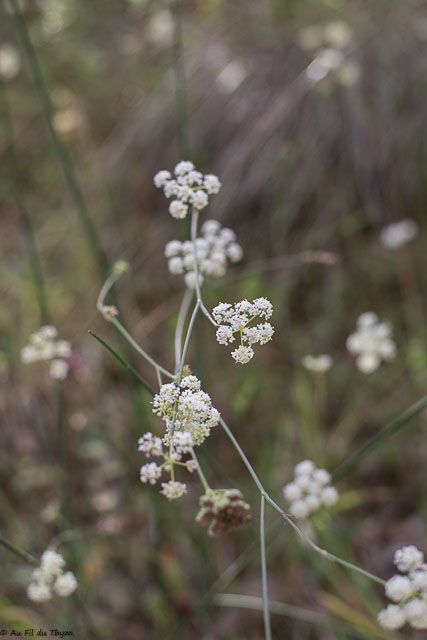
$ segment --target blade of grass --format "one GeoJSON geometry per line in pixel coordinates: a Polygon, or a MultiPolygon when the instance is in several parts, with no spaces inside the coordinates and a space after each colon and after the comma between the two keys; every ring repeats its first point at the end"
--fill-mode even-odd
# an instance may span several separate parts
{"type": "Polygon", "coordinates": [[[0,74],[0,85],[1,111],[8,151],[7,156],[9,160],[11,175],[11,180],[13,195],[24,232],[25,242],[28,254],[28,259],[36,297],[39,308],[40,320],[41,325],[50,323],[50,316],[48,308],[46,292],[33,228],[30,214],[27,209],[22,194],[22,175],[18,159],[15,135],[4,83],[1,73],[0,74]]]}
{"type": "Polygon", "coordinates": [[[95,333],[89,329],[88,333],[91,335],[107,349],[119,362],[137,378],[150,393],[150,394],[154,396],[155,392],[150,385],[136,370],[133,366],[128,363],[107,343],[95,333]]]}
{"type": "Polygon", "coordinates": [[[427,406],[427,395],[426,395],[387,425],[379,432],[352,454],[338,468],[332,475],[332,481],[335,482],[343,477],[346,473],[383,442],[390,437],[417,415],[427,406]]]}
{"type": "Polygon", "coordinates": [[[90,216],[68,152],[65,146],[55,130],[53,119],[53,105],[24,19],[19,8],[18,0],[10,0],[11,11],[9,13],[14,28],[22,45],[39,98],[43,113],[52,142],[54,150],[62,170],[65,180],[74,203],[91,252],[95,259],[102,279],[106,278],[108,274],[108,267],[106,259],[98,239],[96,231],[90,216]]]}

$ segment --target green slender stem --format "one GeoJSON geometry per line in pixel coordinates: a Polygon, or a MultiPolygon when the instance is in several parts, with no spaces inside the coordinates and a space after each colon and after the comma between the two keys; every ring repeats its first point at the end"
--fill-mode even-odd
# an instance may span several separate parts
{"type": "MultiPolygon", "coordinates": [[[[351,632],[352,627],[346,623],[342,623],[326,615],[300,607],[288,604],[270,600],[269,605],[269,609],[272,613],[328,627],[335,626],[351,632]]],[[[263,602],[261,597],[221,593],[216,595],[215,600],[218,605],[224,607],[241,608],[259,611],[263,610],[263,602]]],[[[359,632],[356,637],[360,638],[359,632]]]]}
{"type": "MultiPolygon", "coordinates": [[[[197,301],[192,313],[185,340],[178,372],[176,375],[177,379],[176,385],[179,387],[181,383],[183,375],[183,371],[185,363],[185,360],[190,340],[194,325],[200,305],[198,301],[197,301]]],[[[175,425],[178,411],[178,398],[174,404],[173,413],[170,428],[170,457],[172,454],[173,449],[172,438],[175,429],[175,425]]]]}
{"type": "Polygon", "coordinates": [[[206,492],[210,490],[210,487],[202,470],[194,450],[192,447],[191,451],[193,459],[195,460],[197,464],[197,468],[196,469],[200,479],[205,491],[206,492]]]}
{"type": "Polygon", "coordinates": [[[133,366],[126,362],[112,347],[95,333],[89,329],[88,333],[91,335],[107,349],[124,367],[132,373],[153,396],[155,395],[155,392],[147,381],[135,370],[133,366]]]}
{"type": "Polygon", "coordinates": [[[201,292],[198,260],[197,253],[197,248],[196,244],[198,223],[199,217],[199,213],[197,209],[192,208],[191,229],[191,239],[192,243],[194,264],[195,284],[196,289],[197,301],[201,309],[204,314],[214,326],[218,326],[205,306],[202,297],[201,292]]]}
{"type": "Polygon", "coordinates": [[[11,181],[14,199],[24,232],[24,236],[28,255],[29,264],[40,315],[40,324],[46,324],[50,322],[50,315],[47,302],[47,298],[42,271],[30,214],[27,209],[22,194],[22,175],[18,159],[15,135],[4,83],[1,73],[0,74],[0,88],[2,117],[8,150],[8,156],[11,172],[11,181]]]}
{"type": "Polygon", "coordinates": [[[11,11],[10,16],[21,43],[29,65],[31,75],[37,91],[45,120],[52,142],[54,150],[59,162],[67,185],[72,198],[90,249],[95,258],[102,278],[106,277],[108,268],[106,259],[100,245],[96,231],[92,222],[70,158],[67,150],[57,133],[54,126],[53,115],[54,111],[49,92],[40,67],[34,48],[30,39],[26,25],[19,8],[18,0],[10,0],[11,11]]]}
{"type": "Polygon", "coordinates": [[[113,318],[112,322],[114,325],[124,337],[134,348],[139,354],[143,357],[156,369],[157,369],[166,376],[175,381],[175,375],[164,368],[160,365],[140,347],[132,337],[123,326],[117,318],[113,318]]]}
{"type": "Polygon", "coordinates": [[[188,119],[187,96],[187,89],[183,56],[183,40],[181,16],[181,0],[173,0],[171,4],[171,10],[174,26],[174,56],[173,61],[175,81],[176,104],[177,118],[178,142],[179,152],[183,160],[190,151],[189,146],[187,128],[188,119]]]}
{"type": "Polygon", "coordinates": [[[34,566],[38,566],[39,562],[35,557],[23,550],[19,548],[1,536],[0,537],[0,544],[24,560],[28,563],[34,566]]]}
{"type": "Polygon", "coordinates": [[[190,307],[191,302],[193,295],[193,291],[187,288],[185,292],[179,309],[175,333],[174,345],[175,347],[175,374],[178,370],[182,352],[182,339],[184,328],[185,321],[187,317],[190,307]]]}
{"type": "Polygon", "coordinates": [[[272,637],[271,632],[271,625],[269,605],[267,569],[265,537],[265,498],[263,494],[261,494],[260,519],[260,543],[261,557],[262,579],[263,614],[264,620],[264,626],[265,640],[271,640],[272,637]]]}
{"type": "Polygon", "coordinates": [[[369,453],[379,446],[378,445],[387,439],[401,428],[411,419],[420,413],[423,409],[427,407],[427,394],[414,404],[406,411],[401,414],[352,454],[338,468],[332,475],[332,481],[335,482],[340,479],[352,468],[357,464],[369,453]]]}
{"type": "Polygon", "coordinates": [[[372,580],[381,584],[385,584],[385,581],[380,578],[349,562],[344,560],[321,548],[312,541],[295,523],[292,519],[269,495],[265,490],[251,464],[231,431],[222,418],[220,418],[220,423],[235,447],[241,458],[248,470],[261,494],[265,499],[284,519],[305,542],[316,552],[325,558],[332,562],[340,564],[345,567],[358,572],[372,580]]]}

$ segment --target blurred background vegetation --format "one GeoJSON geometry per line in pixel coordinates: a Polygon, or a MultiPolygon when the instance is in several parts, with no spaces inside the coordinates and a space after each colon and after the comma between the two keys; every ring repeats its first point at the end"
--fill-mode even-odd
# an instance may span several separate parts
{"type": "MultiPolygon", "coordinates": [[[[173,367],[173,330],[183,290],[181,279],[168,273],[162,248],[169,239],[186,237],[188,230],[169,216],[163,195],[151,184],[154,173],[190,157],[201,171],[218,174],[224,187],[204,215],[234,229],[246,253],[243,263],[206,287],[206,305],[264,295],[274,303],[275,338],[245,367],[237,366],[214,339],[210,324],[200,316],[188,360],[232,428],[272,496],[282,504],[281,487],[291,479],[294,465],[306,456],[332,470],[385,424],[426,393],[426,302],[427,260],[425,222],[427,202],[427,7],[421,0],[235,0],[154,1],[146,0],[9,0],[2,5],[0,58],[2,119],[0,204],[1,210],[0,404],[0,522],[2,535],[37,556],[50,544],[56,544],[79,579],[79,598],[36,606],[25,598],[30,570],[17,558],[2,550],[0,627],[72,628],[77,638],[252,640],[264,638],[261,612],[239,608],[218,593],[261,596],[256,489],[219,426],[199,452],[213,486],[241,488],[254,511],[251,528],[214,540],[194,520],[201,488],[194,477],[185,500],[171,504],[139,480],[138,436],[148,430],[158,433],[162,423],[151,414],[149,394],[86,332],[93,329],[129,359],[129,350],[95,311],[96,298],[109,264],[121,257],[133,268],[116,289],[123,320],[133,336],[165,366],[173,367]],[[360,312],[372,310],[392,322],[399,356],[370,376],[359,373],[344,346],[360,312]],[[44,322],[52,322],[73,346],[72,373],[62,384],[49,379],[45,363],[21,364],[20,349],[44,322]],[[418,220],[420,235],[409,247],[393,253],[379,244],[378,235],[385,224],[407,217],[418,220]],[[330,353],[335,364],[325,377],[302,369],[301,358],[307,354],[330,353]],[[317,60],[320,47],[333,48],[343,60],[321,80],[317,60]]],[[[342,499],[332,513],[313,518],[310,534],[324,547],[387,579],[392,573],[392,553],[402,543],[426,548],[425,415],[420,414],[337,483],[342,499]]],[[[284,604],[273,615],[274,637],[301,640],[347,638],[422,638],[422,632],[392,634],[378,628],[374,618],[384,603],[383,589],[312,554],[268,511],[270,598],[284,604]]],[[[132,355],[134,365],[154,385],[153,371],[132,355]]]]}

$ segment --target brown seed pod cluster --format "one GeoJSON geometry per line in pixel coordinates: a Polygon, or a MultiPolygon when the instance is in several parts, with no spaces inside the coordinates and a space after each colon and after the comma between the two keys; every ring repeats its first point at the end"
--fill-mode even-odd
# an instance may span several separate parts
{"type": "Polygon", "coordinates": [[[235,530],[248,525],[251,519],[250,507],[244,500],[243,494],[238,489],[227,489],[225,490],[210,491],[201,497],[200,502],[201,509],[196,517],[196,521],[202,525],[208,527],[208,532],[210,536],[215,536],[235,530]]]}

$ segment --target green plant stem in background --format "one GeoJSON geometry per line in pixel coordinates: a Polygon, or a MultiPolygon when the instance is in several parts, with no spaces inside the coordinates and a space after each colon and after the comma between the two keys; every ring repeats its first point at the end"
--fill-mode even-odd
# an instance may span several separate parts
{"type": "Polygon", "coordinates": [[[102,279],[107,278],[108,266],[96,232],[90,216],[68,152],[55,129],[53,118],[54,109],[36,54],[29,35],[25,21],[19,9],[19,4],[17,0],[9,0],[11,10],[9,14],[29,64],[30,72],[35,85],[56,156],[62,169],[64,177],[75,206],[91,252],[95,259],[102,279]]]}
{"type": "Polygon", "coordinates": [[[0,544],[4,546],[4,547],[18,556],[22,559],[33,566],[38,566],[39,562],[35,557],[23,550],[4,538],[0,534],[0,544]]]}
{"type": "Polygon", "coordinates": [[[272,637],[271,632],[271,626],[269,605],[268,588],[267,563],[266,556],[265,533],[265,498],[263,494],[261,494],[260,519],[260,542],[261,558],[262,580],[263,608],[264,626],[265,640],[271,640],[272,637]]]}
{"type": "Polygon", "coordinates": [[[185,292],[179,309],[175,333],[174,345],[175,351],[175,373],[179,372],[178,371],[181,357],[182,349],[182,338],[184,329],[185,321],[187,317],[190,307],[193,295],[193,291],[187,288],[185,292]]]}
{"type": "Polygon", "coordinates": [[[23,181],[20,169],[12,120],[8,103],[5,86],[1,73],[0,74],[0,93],[2,118],[8,150],[7,156],[9,160],[11,172],[11,180],[14,199],[24,232],[24,236],[28,255],[28,259],[40,316],[40,325],[47,324],[50,322],[50,315],[48,307],[46,291],[30,214],[27,209],[22,194],[22,189],[23,181]]]}
{"type": "Polygon", "coordinates": [[[176,109],[177,119],[178,141],[178,147],[180,158],[185,159],[190,153],[190,149],[188,137],[188,117],[187,90],[184,61],[183,56],[183,37],[181,15],[182,6],[181,5],[181,0],[171,0],[170,9],[174,26],[174,35],[173,62],[175,82],[176,109]]]}
{"type": "Polygon", "coordinates": [[[95,333],[89,329],[88,333],[94,337],[97,340],[129,371],[136,377],[147,390],[151,395],[155,396],[155,391],[150,385],[134,368],[134,367],[125,361],[110,345],[95,333]]]}
{"type": "Polygon", "coordinates": [[[127,341],[133,346],[135,350],[151,364],[154,368],[173,380],[176,379],[174,375],[160,365],[140,347],[119,321],[113,317],[112,322],[114,325],[127,341]]]}
{"type": "Polygon", "coordinates": [[[295,523],[290,516],[283,511],[264,489],[256,473],[233,434],[223,419],[220,417],[220,423],[226,433],[236,449],[238,453],[253,479],[261,494],[265,499],[284,519],[305,542],[316,552],[325,558],[332,562],[340,564],[345,567],[358,572],[370,579],[381,584],[385,584],[385,581],[380,578],[349,562],[338,557],[315,544],[295,523]]]}
{"type": "Polygon", "coordinates": [[[363,459],[367,455],[407,423],[412,418],[421,412],[427,405],[427,394],[387,425],[377,434],[369,440],[345,460],[332,475],[332,481],[335,482],[343,477],[346,473],[363,459]]]}

